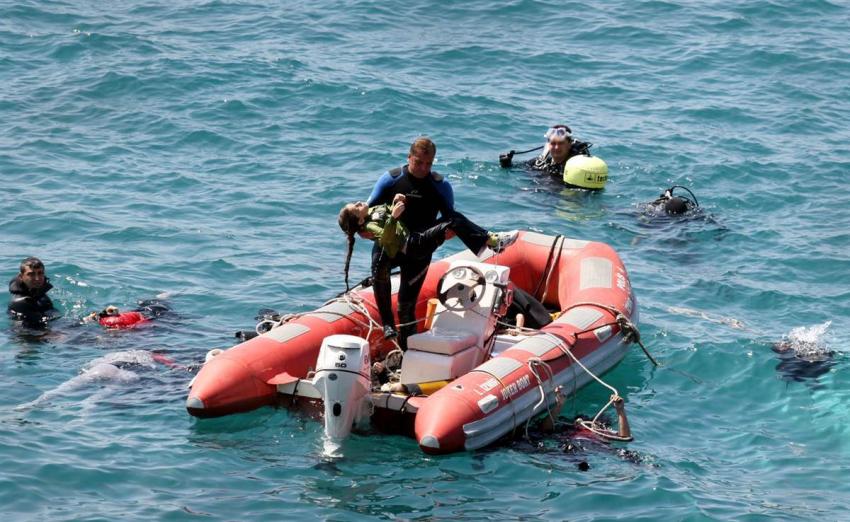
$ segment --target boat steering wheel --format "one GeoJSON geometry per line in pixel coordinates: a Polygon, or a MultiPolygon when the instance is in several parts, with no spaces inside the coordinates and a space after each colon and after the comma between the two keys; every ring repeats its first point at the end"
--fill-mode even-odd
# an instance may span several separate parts
{"type": "Polygon", "coordinates": [[[474,266],[460,266],[452,269],[443,274],[437,285],[439,302],[448,310],[458,312],[470,309],[482,299],[486,288],[486,280],[482,272],[474,266]],[[452,277],[457,280],[444,290],[448,276],[452,277]],[[450,299],[453,303],[449,304],[450,299]]]}

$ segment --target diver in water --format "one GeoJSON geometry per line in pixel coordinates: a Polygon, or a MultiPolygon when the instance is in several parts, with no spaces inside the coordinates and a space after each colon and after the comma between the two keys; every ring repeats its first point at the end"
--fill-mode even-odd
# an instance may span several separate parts
{"type": "Polygon", "coordinates": [[[599,450],[612,451],[620,458],[638,465],[645,460],[639,453],[628,449],[611,445],[609,441],[631,441],[631,432],[624,405],[624,400],[618,396],[612,396],[611,400],[617,414],[617,430],[613,431],[604,420],[599,423],[592,430],[588,427],[590,423],[579,416],[572,420],[560,420],[559,416],[565,401],[565,395],[560,387],[555,389],[556,403],[552,408],[533,429],[529,429],[522,441],[516,440],[514,444],[531,443],[533,450],[570,455],[579,459],[576,464],[580,471],[588,471],[590,466],[583,456],[587,453],[599,450]],[[546,441],[554,441],[556,445],[555,449],[546,441]]]}
{"type": "MultiPolygon", "coordinates": [[[[617,432],[611,432],[610,434],[624,441],[632,439],[629,422],[625,410],[625,406],[624,399],[618,395],[612,395],[610,399],[611,403],[614,407],[618,417],[618,428],[617,432]]],[[[555,388],[556,399],[555,406],[548,412],[539,425],[539,429],[545,433],[550,433],[555,431],[556,418],[558,418],[565,402],[565,395],[561,386],[555,388]]],[[[584,423],[580,417],[572,424],[591,433],[594,432],[588,428],[582,428],[581,427],[584,423]]]]}
{"type": "Polygon", "coordinates": [[[234,333],[235,338],[243,342],[254,338],[269,331],[275,327],[281,324],[281,320],[286,317],[272,309],[264,308],[259,310],[255,318],[258,322],[254,330],[240,330],[234,333]]]}
{"type": "MultiPolygon", "coordinates": [[[[771,349],[775,352],[780,360],[776,367],[783,381],[792,382],[808,382],[817,388],[817,379],[821,376],[830,372],[836,364],[836,352],[820,341],[811,337],[812,332],[816,332],[818,327],[808,329],[794,329],[790,334],[779,341],[771,345],[771,349]]],[[[824,332],[830,323],[820,326],[824,332]]]]}
{"type": "MultiPolygon", "coordinates": [[[[570,127],[559,123],[548,129],[544,136],[547,142],[541,147],[543,151],[539,156],[525,162],[525,166],[530,170],[544,172],[560,179],[563,175],[565,164],[571,157],[579,155],[588,155],[591,143],[581,141],[573,139],[570,127]]],[[[532,149],[528,151],[519,152],[512,150],[505,154],[500,155],[500,167],[511,168],[514,155],[532,151],[538,149],[532,149]]]]}
{"type": "Polygon", "coordinates": [[[29,328],[44,328],[49,320],[54,317],[55,311],[51,299],[46,295],[53,287],[45,274],[45,267],[42,261],[35,257],[30,257],[23,260],[20,265],[20,272],[9,283],[9,290],[11,297],[8,307],[8,313],[13,319],[21,321],[22,325],[29,328]]]}
{"type": "Polygon", "coordinates": [[[155,299],[140,301],[139,306],[135,310],[121,312],[117,306],[111,305],[99,312],[94,312],[83,318],[83,323],[93,322],[97,322],[102,326],[108,329],[127,329],[134,328],[171,312],[171,308],[161,300],[155,299]]]}
{"type": "Polygon", "coordinates": [[[546,142],[543,146],[525,151],[518,152],[513,150],[505,154],[500,155],[500,166],[504,168],[511,168],[514,154],[521,154],[541,149],[544,151],[537,157],[525,162],[526,170],[547,174],[570,188],[597,190],[604,188],[608,173],[607,165],[599,158],[592,156],[589,151],[592,144],[574,139],[568,126],[560,124],[552,127],[544,134],[546,142]]]}
{"type": "Polygon", "coordinates": [[[696,197],[691,190],[683,186],[676,185],[667,189],[655,200],[647,205],[648,210],[654,214],[659,215],[663,214],[670,215],[679,215],[700,208],[696,197]],[[688,193],[691,197],[674,195],[675,189],[682,189],[688,193]]]}

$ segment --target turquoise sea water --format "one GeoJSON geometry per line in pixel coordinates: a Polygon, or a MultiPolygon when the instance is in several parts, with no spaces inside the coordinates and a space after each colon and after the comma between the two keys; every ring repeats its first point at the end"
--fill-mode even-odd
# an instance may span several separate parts
{"type": "MultiPolygon", "coordinates": [[[[44,258],[62,316],[43,337],[22,333],[0,318],[0,512],[5,520],[226,520],[312,518],[336,520],[847,519],[850,466],[850,319],[850,198],[845,181],[850,165],[850,7],[843,1],[552,2],[316,2],[308,6],[219,1],[176,2],[0,1],[0,274],[8,281],[26,255],[44,258]],[[665,366],[654,370],[637,347],[606,377],[626,398],[638,462],[623,458],[616,447],[589,444],[577,453],[562,453],[553,439],[541,451],[519,441],[476,452],[436,458],[423,455],[413,440],[388,435],[354,436],[337,462],[322,458],[321,424],[284,410],[267,409],[222,419],[196,421],[183,409],[190,372],[141,364],[132,378],[110,382],[73,380],[90,361],[123,350],[157,350],[184,364],[196,363],[209,348],[230,346],[234,330],[252,327],[259,307],[291,312],[310,311],[341,289],[345,242],[334,221],[343,202],[366,197],[379,173],[404,161],[410,140],[423,132],[438,143],[437,169],[450,177],[460,210],[491,229],[519,228],[607,242],[622,255],[640,303],[642,340],[665,366]],[[546,126],[564,121],[610,165],[610,181],[602,194],[575,193],[497,164],[498,153],[539,145],[546,126]],[[139,331],[118,333],[73,325],[84,313],[112,303],[124,307],[165,292],[178,315],[139,331]],[[640,206],[674,183],[694,190],[709,219],[646,220],[640,206]],[[796,348],[832,351],[829,359],[814,365],[770,348],[783,338],[796,348]]],[[[590,386],[566,405],[564,417],[596,412],[608,391],[590,386]]],[[[368,247],[357,247],[351,278],[368,273],[368,247]]]]}

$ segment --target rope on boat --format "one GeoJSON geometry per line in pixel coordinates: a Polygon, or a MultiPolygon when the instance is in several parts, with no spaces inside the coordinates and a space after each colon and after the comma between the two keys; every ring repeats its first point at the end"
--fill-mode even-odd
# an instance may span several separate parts
{"type": "MultiPolygon", "coordinates": [[[[379,361],[384,367],[388,374],[388,383],[398,383],[400,380],[400,374],[401,368],[400,366],[394,371],[389,368],[387,361],[389,361],[392,356],[399,353],[399,359],[403,358],[403,352],[396,341],[394,341],[396,348],[387,353],[383,360],[384,361],[379,361]]],[[[377,388],[380,389],[380,384],[377,388]]]]}
{"type": "Polygon", "coordinates": [[[368,322],[368,329],[366,337],[367,339],[371,336],[373,329],[377,328],[380,329],[380,325],[374,320],[366,307],[366,301],[360,297],[350,292],[346,292],[341,296],[325,304],[329,304],[334,301],[339,302],[344,302],[351,308],[367,318],[368,322]]]}
{"type": "Polygon", "coordinates": [[[613,394],[609,400],[598,412],[594,417],[592,421],[589,422],[579,418],[575,422],[586,429],[603,438],[627,442],[633,440],[631,437],[625,438],[602,427],[602,424],[598,422],[599,418],[606,409],[613,404],[614,401],[620,397],[618,391],[612,386],[608,384],[596,375],[579,360],[570,350],[566,341],[562,342],[558,337],[548,332],[541,332],[545,336],[550,336],[558,341],[557,347],[567,355],[590,376],[602,385],[612,391],[613,394]]]}
{"type": "MultiPolygon", "coordinates": [[[[496,324],[513,328],[518,332],[539,334],[544,338],[549,338],[560,351],[567,355],[592,378],[613,392],[612,396],[591,421],[576,418],[576,423],[600,437],[612,440],[629,442],[633,437],[623,437],[605,428],[598,420],[604,411],[620,398],[616,389],[605,382],[584,365],[569,349],[570,343],[547,331],[525,327],[518,327],[496,320],[496,324]]],[[[344,302],[353,310],[366,317],[368,322],[363,322],[343,313],[328,311],[284,315],[277,321],[266,319],[259,322],[256,327],[257,333],[264,333],[297,318],[314,313],[330,314],[345,318],[368,330],[367,338],[371,336],[374,329],[382,327],[370,314],[363,299],[349,291],[325,303],[344,302]],[[259,331],[262,325],[269,325],[268,330],[259,331]]],[[[639,328],[617,309],[600,303],[584,302],[575,304],[561,311],[562,314],[577,306],[594,306],[606,310],[615,317],[615,321],[584,330],[572,333],[573,338],[577,341],[578,336],[605,326],[618,326],[623,334],[623,341],[627,343],[637,342],[654,366],[659,365],[641,342],[639,328]]],[[[544,380],[537,368],[544,367],[550,383],[554,382],[554,373],[548,363],[539,357],[532,357],[526,361],[530,371],[537,380],[541,396],[532,411],[545,404],[547,409],[547,414],[554,424],[554,420],[544,386],[544,380]]],[[[558,234],[552,244],[545,269],[546,276],[540,280],[534,295],[540,290],[541,285],[545,283],[543,298],[545,299],[550,279],[562,251],[562,247],[553,257],[558,241],[563,245],[563,236],[558,234]]],[[[425,321],[426,317],[406,323],[399,323],[399,328],[425,321]]],[[[514,430],[517,426],[515,406],[511,400],[513,423],[514,430]]],[[[499,377],[489,372],[483,371],[493,377],[504,389],[504,384],[499,377]]],[[[531,416],[525,424],[525,434],[528,439],[528,428],[531,416]]],[[[409,395],[402,405],[400,412],[404,411],[409,395]]],[[[576,390],[574,385],[573,396],[576,390]]]]}
{"type": "MultiPolygon", "coordinates": [[[[595,374],[580,361],[570,350],[571,343],[549,332],[537,330],[541,338],[549,341],[562,352],[569,357],[583,370],[595,380],[612,392],[611,398],[598,412],[591,421],[587,421],[580,418],[576,419],[576,423],[601,438],[616,441],[627,442],[632,441],[633,437],[622,437],[617,433],[605,428],[599,420],[600,416],[617,400],[621,400],[618,391],[595,374]]],[[[546,370],[550,383],[554,381],[554,374],[548,362],[538,357],[533,357],[526,360],[531,372],[537,379],[542,398],[535,404],[533,410],[539,408],[545,401],[547,412],[554,425],[555,420],[549,407],[543,383],[544,379],[536,367],[542,367],[546,370]]],[[[575,366],[573,366],[574,371],[573,380],[574,385],[572,395],[575,396],[576,389],[575,366]]],[[[531,417],[526,422],[525,430],[526,438],[528,438],[528,428],[531,417]]],[[[557,387],[551,390],[557,393],[557,387]]],[[[523,329],[533,331],[533,329],[523,329]]]]}
{"type": "MultiPolygon", "coordinates": [[[[624,314],[615,308],[604,304],[591,302],[577,303],[561,311],[560,316],[574,308],[581,306],[595,306],[604,309],[616,317],[614,322],[606,323],[572,333],[572,336],[577,340],[579,335],[594,331],[605,326],[618,326],[623,334],[623,341],[627,343],[637,343],[642,349],[644,353],[654,366],[660,366],[641,341],[638,327],[624,314]]],[[[501,321],[497,321],[497,325],[512,329],[518,333],[529,334],[538,334],[543,330],[527,327],[518,327],[501,321]]]]}
{"type": "Polygon", "coordinates": [[[276,319],[264,319],[258,322],[255,328],[255,332],[259,335],[261,335],[296,318],[304,314],[285,314],[276,319]]]}
{"type": "Polygon", "coordinates": [[[413,396],[414,395],[409,395],[403,400],[402,404],[399,409],[399,412],[403,414],[407,413],[407,411],[406,407],[408,403],[408,402],[413,396]]]}
{"type": "Polygon", "coordinates": [[[637,343],[641,348],[646,356],[655,367],[660,365],[649,352],[640,339],[640,333],[638,328],[628,317],[615,307],[595,302],[581,302],[574,304],[560,312],[561,315],[574,308],[581,306],[594,306],[605,310],[612,314],[615,318],[614,322],[604,324],[573,333],[573,337],[577,340],[578,336],[585,333],[591,332],[605,326],[618,326],[623,334],[623,342],[628,343],[637,343]]]}
{"type": "MultiPolygon", "coordinates": [[[[554,373],[548,364],[538,357],[532,357],[527,360],[527,364],[531,372],[537,380],[539,389],[541,396],[539,400],[532,409],[532,412],[536,410],[542,405],[546,405],[547,414],[553,425],[555,423],[544,386],[544,381],[536,367],[541,367],[545,369],[549,380],[550,386],[554,379],[554,373]]],[[[528,431],[529,425],[533,417],[533,415],[527,419],[525,426],[525,436],[527,440],[531,440],[528,431]]]]}
{"type": "Polygon", "coordinates": [[[256,324],[255,330],[259,335],[281,326],[295,319],[313,314],[328,314],[333,315],[350,320],[357,325],[367,330],[367,338],[370,337],[375,327],[380,328],[380,325],[374,320],[366,307],[367,302],[350,292],[346,292],[339,296],[324,303],[323,307],[336,302],[342,302],[346,304],[353,310],[366,317],[367,322],[356,319],[348,314],[330,311],[314,311],[303,313],[292,313],[281,316],[278,320],[264,319],[256,324]]]}

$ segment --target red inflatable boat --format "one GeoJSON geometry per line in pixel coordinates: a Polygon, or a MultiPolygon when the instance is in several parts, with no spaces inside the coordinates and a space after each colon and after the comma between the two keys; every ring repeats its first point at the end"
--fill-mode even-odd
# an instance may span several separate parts
{"type": "Polygon", "coordinates": [[[343,438],[355,423],[365,419],[382,429],[412,434],[427,453],[445,453],[483,448],[554,405],[557,386],[571,393],[613,367],[625,356],[629,342],[637,336],[638,309],[624,265],[611,247],[601,243],[521,231],[516,242],[500,254],[491,253],[483,261],[467,251],[432,263],[417,304],[417,318],[428,317],[429,329],[420,322],[420,333],[410,337],[400,370],[393,375],[397,385],[380,387],[372,382],[371,361],[382,360],[395,347],[383,338],[371,288],[358,288],[312,312],[286,318],[270,331],[211,357],[194,379],[185,406],[196,417],[213,417],[251,410],[262,406],[293,403],[297,398],[323,406],[328,437],[343,438]],[[531,293],[558,317],[540,330],[510,328],[501,321],[516,287],[531,293]]]}

